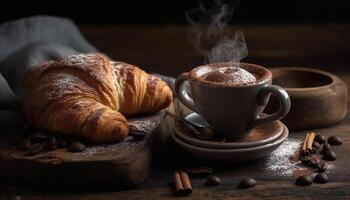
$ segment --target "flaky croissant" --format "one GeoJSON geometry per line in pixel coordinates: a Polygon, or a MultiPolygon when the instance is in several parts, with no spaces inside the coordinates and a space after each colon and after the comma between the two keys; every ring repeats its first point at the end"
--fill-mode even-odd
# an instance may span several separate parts
{"type": "Polygon", "coordinates": [[[148,74],[137,67],[121,62],[112,62],[103,54],[79,54],[66,57],[54,62],[47,62],[30,70],[26,75],[24,79],[24,85],[28,92],[24,99],[23,106],[24,114],[27,122],[37,127],[68,135],[83,136],[89,140],[97,143],[118,141],[128,135],[128,123],[123,114],[130,115],[140,113],[150,113],[159,111],[169,106],[172,100],[172,94],[170,88],[159,78],[148,74]]]}

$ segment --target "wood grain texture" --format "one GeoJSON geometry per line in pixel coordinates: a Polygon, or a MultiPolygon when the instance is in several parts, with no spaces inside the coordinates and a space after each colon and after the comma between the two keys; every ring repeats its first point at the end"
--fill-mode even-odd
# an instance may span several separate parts
{"type": "MultiPolygon", "coordinates": [[[[240,30],[244,33],[249,51],[247,58],[244,61],[258,64],[267,67],[292,66],[301,66],[326,69],[337,70],[347,69],[349,54],[350,56],[350,39],[348,35],[350,32],[350,27],[346,24],[293,24],[289,25],[255,25],[233,26],[227,31],[229,36],[233,36],[234,32],[240,30]]],[[[184,71],[188,71],[196,66],[203,64],[204,57],[195,50],[187,38],[187,25],[164,25],[160,26],[154,25],[121,25],[101,27],[80,27],[86,38],[100,50],[106,53],[113,58],[143,67],[147,71],[160,73],[166,75],[177,76],[184,71]]]]}
{"type": "MultiPolygon", "coordinates": [[[[145,184],[136,189],[125,191],[76,193],[72,192],[51,192],[43,190],[32,190],[21,186],[5,185],[0,185],[0,199],[66,199],[70,200],[83,199],[174,199],[175,197],[172,187],[172,177],[174,168],[186,162],[194,162],[212,166],[215,172],[222,180],[223,184],[216,187],[208,188],[204,185],[205,179],[191,179],[194,191],[191,196],[179,199],[350,199],[350,124],[349,105],[348,113],[342,122],[334,126],[312,130],[326,136],[337,135],[343,138],[345,144],[334,148],[338,157],[336,161],[332,162],[332,167],[329,171],[330,183],[322,185],[318,183],[308,187],[298,187],[293,184],[296,178],[297,174],[285,176],[267,169],[269,158],[265,158],[257,161],[245,163],[225,165],[210,163],[188,156],[173,143],[167,143],[166,148],[156,147],[158,153],[155,158],[153,171],[150,180],[145,184]],[[236,188],[240,179],[247,176],[255,178],[258,186],[247,190],[240,190],[236,188]]],[[[350,51],[350,26],[346,25],[305,25],[268,25],[232,27],[232,30],[243,30],[250,51],[248,57],[245,61],[260,64],[267,67],[282,66],[299,66],[320,68],[329,70],[337,75],[350,87],[350,71],[346,68],[350,63],[349,59],[350,51]]],[[[192,48],[186,37],[186,26],[176,25],[163,26],[123,25],[101,27],[82,27],[83,33],[89,41],[102,51],[117,59],[139,65],[149,71],[176,76],[182,72],[189,70],[203,62],[203,57],[192,48]]],[[[301,142],[304,138],[306,132],[291,132],[288,141],[301,142]]],[[[166,141],[166,135],[161,135],[158,140],[166,141]]],[[[307,170],[299,173],[309,173],[307,170]]]]}
{"type": "Polygon", "coordinates": [[[8,132],[1,135],[0,142],[0,176],[3,181],[14,184],[21,184],[37,188],[45,188],[51,190],[79,190],[122,189],[135,187],[143,183],[148,179],[151,169],[153,143],[157,133],[157,129],[164,115],[164,111],[152,115],[127,119],[128,123],[145,132],[145,137],[139,141],[131,141],[125,140],[117,143],[94,145],[90,145],[84,152],[78,153],[69,152],[68,149],[57,149],[53,151],[45,151],[35,155],[28,155],[26,151],[19,151],[11,143],[14,137],[13,132],[8,132]]]}
{"type": "MultiPolygon", "coordinates": [[[[306,130],[312,128],[324,127],[336,124],[343,120],[347,112],[347,104],[348,92],[346,84],[335,75],[324,71],[307,68],[295,67],[296,68],[290,67],[286,68],[275,68],[271,70],[273,75],[273,83],[282,87],[286,90],[290,97],[291,103],[292,105],[289,112],[282,120],[290,130],[306,130]]],[[[278,109],[278,101],[276,97],[272,96],[265,111],[271,111],[267,113],[272,113],[278,109]]]]}

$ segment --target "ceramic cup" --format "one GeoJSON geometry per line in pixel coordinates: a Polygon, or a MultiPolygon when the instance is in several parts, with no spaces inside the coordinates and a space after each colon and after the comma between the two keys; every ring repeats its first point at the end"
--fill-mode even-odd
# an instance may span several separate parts
{"type": "Polygon", "coordinates": [[[253,128],[261,124],[280,119],[284,117],[288,112],[290,108],[290,100],[286,91],[282,88],[275,85],[271,85],[272,79],[272,75],[269,70],[259,65],[243,63],[224,62],[226,63],[213,63],[197,67],[190,71],[182,74],[176,79],[175,86],[175,95],[185,106],[201,115],[213,129],[216,134],[220,134],[225,137],[227,141],[233,141],[241,139],[247,136],[253,128]],[[212,68],[238,66],[246,70],[255,76],[256,82],[245,84],[228,84],[217,82],[210,82],[200,78],[203,74],[212,68]],[[277,97],[279,104],[279,108],[276,112],[269,115],[260,116],[269,100],[271,93],[277,97]],[[190,94],[185,90],[184,83],[188,80],[190,87],[190,94]]]}

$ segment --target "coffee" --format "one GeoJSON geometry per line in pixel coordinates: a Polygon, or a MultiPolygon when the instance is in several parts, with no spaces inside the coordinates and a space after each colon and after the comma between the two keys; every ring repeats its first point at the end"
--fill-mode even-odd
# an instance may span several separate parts
{"type": "Polygon", "coordinates": [[[247,84],[256,82],[256,80],[255,76],[246,70],[238,67],[219,67],[221,68],[216,68],[209,71],[200,77],[203,80],[211,82],[216,82],[226,84],[232,84],[236,85],[247,84]]]}
{"type": "Polygon", "coordinates": [[[247,136],[253,128],[261,124],[268,123],[281,118],[287,114],[290,108],[290,102],[288,94],[280,86],[271,85],[272,75],[269,70],[261,66],[245,63],[239,63],[239,69],[237,63],[229,62],[224,63],[212,63],[197,67],[188,72],[183,73],[176,79],[174,91],[177,97],[185,106],[201,115],[210,126],[216,135],[215,138],[225,138],[226,141],[233,141],[241,139],[247,136]],[[277,96],[279,101],[280,109],[271,115],[260,115],[264,109],[271,93],[277,96]],[[190,95],[184,85],[188,80],[190,88],[190,95]]]}

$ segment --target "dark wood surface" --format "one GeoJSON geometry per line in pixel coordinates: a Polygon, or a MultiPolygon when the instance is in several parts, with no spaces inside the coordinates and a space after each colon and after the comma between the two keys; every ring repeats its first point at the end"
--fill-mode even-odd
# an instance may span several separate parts
{"type": "Polygon", "coordinates": [[[35,155],[28,155],[28,151],[21,151],[11,143],[19,134],[14,131],[3,132],[0,136],[0,177],[11,184],[35,185],[40,188],[67,190],[79,190],[90,189],[92,184],[101,185],[105,184],[105,187],[110,187],[110,189],[123,188],[134,188],[147,181],[151,171],[152,156],[152,152],[158,129],[160,123],[165,116],[164,111],[150,115],[128,118],[129,125],[135,126],[139,130],[144,131],[146,136],[140,140],[134,141],[130,137],[118,143],[95,145],[89,145],[85,151],[79,153],[71,152],[66,148],[52,151],[44,151],[35,155]]]}
{"type": "MultiPolygon", "coordinates": [[[[205,179],[191,179],[194,190],[191,196],[183,199],[220,199],[224,198],[249,199],[350,199],[350,116],[348,111],[346,118],[337,125],[321,129],[312,130],[326,136],[337,135],[343,138],[345,144],[334,148],[338,156],[337,160],[333,162],[328,174],[331,182],[327,184],[314,184],[308,187],[299,187],[294,185],[295,178],[300,174],[311,172],[302,170],[287,174],[269,169],[268,165],[272,164],[269,157],[256,161],[237,164],[221,164],[207,163],[203,161],[197,162],[213,167],[215,174],[221,177],[223,184],[216,187],[209,188],[204,185],[205,179]],[[237,185],[240,179],[247,176],[255,178],[258,186],[247,190],[237,190],[237,185]]],[[[235,27],[231,30],[241,29],[245,34],[250,53],[246,61],[260,64],[267,67],[294,66],[313,67],[325,69],[338,75],[350,87],[350,72],[348,68],[350,51],[350,26],[346,25],[303,25],[280,25],[235,27]]],[[[178,25],[164,26],[120,25],[118,26],[96,27],[82,27],[82,31],[89,41],[102,51],[116,59],[139,65],[149,71],[175,76],[202,63],[203,57],[193,50],[186,38],[186,27],[178,25]]],[[[126,191],[90,192],[57,192],[29,189],[24,186],[0,185],[0,199],[155,199],[166,199],[175,197],[171,184],[173,171],[177,164],[185,161],[193,163],[197,159],[187,156],[172,143],[162,149],[158,149],[158,156],[155,160],[152,175],[147,183],[135,189],[126,191]]],[[[306,132],[291,132],[287,142],[302,142],[306,132]]],[[[96,184],[96,188],[102,187],[96,184]]]]}

